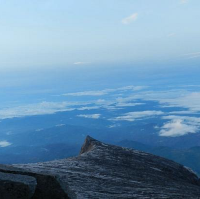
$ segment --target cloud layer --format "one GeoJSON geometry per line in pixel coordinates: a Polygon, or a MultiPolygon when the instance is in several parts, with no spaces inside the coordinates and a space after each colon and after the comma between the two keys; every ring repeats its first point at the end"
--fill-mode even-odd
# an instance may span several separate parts
{"type": "Polygon", "coordinates": [[[66,102],[40,102],[42,103],[32,104],[21,106],[10,108],[0,110],[0,119],[5,119],[17,117],[23,117],[28,116],[39,115],[52,114],[59,111],[70,111],[75,109],[69,108],[68,107],[68,103],[66,102]]]}
{"type": "MultiPolygon", "coordinates": [[[[82,118],[94,119],[105,118],[110,121],[118,121],[119,125],[111,124],[110,129],[121,125],[119,121],[125,121],[132,122],[153,117],[156,117],[165,122],[159,129],[159,136],[172,137],[182,136],[191,133],[197,133],[200,128],[200,120],[199,116],[200,112],[200,92],[196,92],[181,88],[182,89],[174,89],[163,91],[146,90],[147,87],[143,86],[127,86],[113,89],[106,89],[94,91],[85,91],[63,94],[66,96],[71,96],[76,97],[76,101],[70,102],[44,102],[3,109],[0,110],[0,119],[4,119],[16,117],[22,117],[36,115],[54,114],[54,113],[62,111],[80,111],[75,115],[82,118]],[[148,102],[157,103],[156,110],[148,110],[148,102]],[[82,100],[84,96],[93,97],[89,100],[82,100]],[[98,113],[91,114],[94,109],[98,113]],[[170,113],[164,110],[170,108],[170,113]],[[101,111],[107,111],[104,116],[101,111]],[[141,111],[134,111],[139,110],[141,111]]],[[[197,91],[200,87],[195,86],[197,91]]],[[[193,85],[191,90],[194,90],[193,85]]],[[[64,95],[60,95],[58,97],[62,96],[64,95]]],[[[2,145],[6,143],[2,143],[2,145]]]]}
{"type": "Polygon", "coordinates": [[[8,108],[0,109],[0,119],[5,119],[17,117],[21,117],[37,115],[53,114],[57,112],[64,111],[71,111],[76,110],[83,111],[97,109],[101,108],[112,109],[119,109],[119,107],[132,106],[141,105],[138,103],[123,103],[119,100],[115,101],[109,99],[109,100],[100,99],[93,101],[84,101],[78,100],[82,97],[87,96],[99,97],[102,96],[116,94],[120,94],[119,93],[123,95],[126,92],[138,92],[146,88],[148,88],[144,86],[128,86],[124,87],[121,87],[113,89],[108,89],[93,91],[84,91],[72,93],[68,93],[56,96],[56,97],[65,96],[70,96],[77,97],[78,99],[77,101],[69,102],[65,101],[61,102],[49,102],[45,101],[40,103],[30,104],[8,108]],[[110,104],[115,104],[113,103],[117,103],[117,105],[112,105],[110,104]]]}

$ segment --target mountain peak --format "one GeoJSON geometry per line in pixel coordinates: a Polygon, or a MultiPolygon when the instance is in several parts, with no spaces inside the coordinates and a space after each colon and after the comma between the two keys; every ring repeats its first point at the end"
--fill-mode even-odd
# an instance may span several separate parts
{"type": "Polygon", "coordinates": [[[99,143],[100,143],[100,142],[89,136],[87,136],[84,142],[84,143],[81,148],[80,155],[85,153],[91,151],[96,144],[99,143]]]}

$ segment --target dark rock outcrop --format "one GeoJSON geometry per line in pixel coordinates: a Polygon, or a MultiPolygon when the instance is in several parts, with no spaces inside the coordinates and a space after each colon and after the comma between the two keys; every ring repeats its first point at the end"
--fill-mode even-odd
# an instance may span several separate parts
{"type": "Polygon", "coordinates": [[[52,175],[46,175],[48,174],[30,172],[20,168],[4,165],[0,165],[0,199],[67,199],[69,198],[61,186],[56,176],[52,175]]]}
{"type": "Polygon", "coordinates": [[[81,151],[79,156],[72,158],[41,163],[21,165],[14,165],[14,167],[4,166],[0,166],[0,197],[4,192],[2,199],[9,199],[20,198],[18,194],[18,190],[22,190],[23,198],[44,199],[64,199],[68,198],[73,199],[78,198],[82,199],[87,198],[117,199],[118,198],[123,199],[134,198],[139,199],[148,198],[163,199],[169,198],[176,199],[183,198],[190,199],[200,198],[200,183],[198,177],[188,169],[181,165],[169,160],[143,152],[138,151],[105,144],[91,138],[87,137],[81,151]],[[5,196],[7,191],[11,190],[12,195],[5,196]]]}
{"type": "Polygon", "coordinates": [[[30,176],[26,175],[15,174],[7,173],[0,172],[0,198],[16,198],[23,199],[30,198],[34,195],[37,182],[36,183],[36,179],[30,176]]]}

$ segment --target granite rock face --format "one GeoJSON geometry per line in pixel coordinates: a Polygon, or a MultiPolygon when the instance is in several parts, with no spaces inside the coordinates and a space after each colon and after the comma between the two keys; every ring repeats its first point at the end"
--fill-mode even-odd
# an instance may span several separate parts
{"type": "Polygon", "coordinates": [[[88,199],[119,199],[127,199],[131,198],[140,199],[148,198],[163,199],[184,199],[195,199],[200,198],[200,183],[199,179],[193,172],[179,164],[169,160],[143,152],[105,144],[94,139],[88,136],[85,141],[81,149],[80,155],[76,157],[48,162],[22,165],[6,166],[0,166],[0,199],[26,198],[39,199],[88,199]],[[24,195],[19,197],[18,191],[24,195]]]}

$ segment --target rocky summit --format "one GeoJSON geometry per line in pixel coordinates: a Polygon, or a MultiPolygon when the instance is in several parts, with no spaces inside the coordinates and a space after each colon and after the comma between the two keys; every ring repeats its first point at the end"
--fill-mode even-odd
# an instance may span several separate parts
{"type": "Polygon", "coordinates": [[[94,139],[88,136],[85,141],[81,149],[80,155],[76,157],[48,162],[20,165],[15,165],[11,166],[5,165],[0,165],[0,198],[5,199],[82,199],[86,198],[91,199],[130,199],[128,198],[143,199],[151,198],[160,199],[180,199],[195,199],[200,198],[200,182],[198,177],[189,169],[172,161],[156,156],[135,150],[105,144],[94,139]]]}

